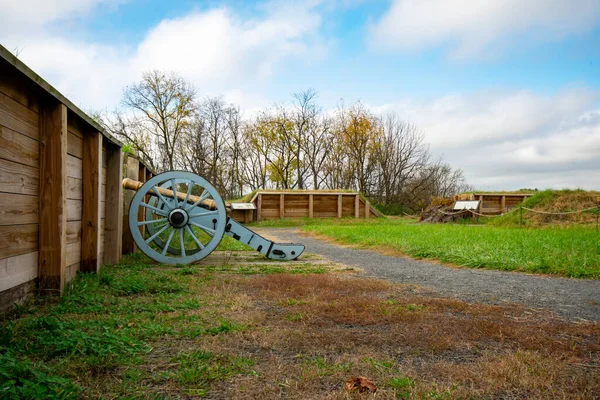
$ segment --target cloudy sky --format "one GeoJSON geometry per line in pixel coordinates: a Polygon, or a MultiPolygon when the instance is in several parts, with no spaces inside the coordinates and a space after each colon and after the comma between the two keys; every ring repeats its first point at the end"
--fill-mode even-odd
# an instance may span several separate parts
{"type": "Polygon", "coordinates": [[[245,1],[181,0],[0,0],[0,42],[84,110],[112,110],[119,105],[123,87],[139,80],[142,72],[153,68],[176,71],[194,83],[201,95],[221,95],[242,108],[247,115],[276,102],[290,101],[291,94],[309,88],[317,89],[322,107],[333,110],[342,98],[346,104],[359,100],[378,113],[391,110],[420,127],[434,155],[465,171],[468,181],[480,190],[577,187],[600,190],[600,0],[345,0],[245,1]]]}

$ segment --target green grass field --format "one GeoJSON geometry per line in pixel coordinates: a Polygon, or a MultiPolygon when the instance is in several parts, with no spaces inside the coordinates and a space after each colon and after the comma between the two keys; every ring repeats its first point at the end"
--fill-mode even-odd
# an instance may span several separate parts
{"type": "Polygon", "coordinates": [[[366,247],[374,247],[401,252],[415,258],[433,259],[465,267],[498,269],[531,273],[540,273],[582,278],[600,278],[600,235],[593,227],[581,226],[532,228],[500,227],[481,225],[441,224],[416,224],[412,221],[398,219],[394,220],[379,219],[371,221],[356,221],[352,220],[308,222],[301,228],[308,232],[333,238],[339,242],[366,247]]]}

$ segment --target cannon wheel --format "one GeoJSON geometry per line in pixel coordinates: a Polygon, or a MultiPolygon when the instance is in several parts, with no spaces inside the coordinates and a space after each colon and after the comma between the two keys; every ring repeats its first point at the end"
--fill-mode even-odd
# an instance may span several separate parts
{"type": "Polygon", "coordinates": [[[132,200],[129,212],[129,221],[130,231],[135,242],[141,251],[157,262],[171,264],[187,264],[203,259],[217,247],[224,233],[227,216],[224,202],[214,187],[203,178],[190,172],[180,171],[170,171],[158,175],[150,179],[137,191],[132,200]],[[185,199],[169,198],[159,194],[158,187],[177,191],[177,187],[185,187],[185,199]],[[201,203],[191,204],[188,199],[191,194],[198,194],[201,200],[213,200],[216,209],[208,209],[201,203]],[[144,238],[140,231],[141,226],[152,227],[147,230],[144,238]],[[138,222],[138,211],[142,207],[143,220],[138,222]],[[160,237],[160,241],[155,240],[160,237]]]}

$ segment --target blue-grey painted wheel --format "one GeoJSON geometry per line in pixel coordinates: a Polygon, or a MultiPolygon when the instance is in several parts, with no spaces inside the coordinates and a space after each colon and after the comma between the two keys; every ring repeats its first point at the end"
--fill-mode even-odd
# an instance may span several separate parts
{"type": "Polygon", "coordinates": [[[224,233],[226,220],[226,209],[223,201],[214,187],[200,176],[184,171],[170,171],[158,175],[147,181],[135,194],[130,205],[129,218],[130,231],[136,244],[141,251],[157,262],[171,264],[186,264],[202,260],[217,247],[224,233]],[[170,190],[179,188],[186,197],[178,199],[160,194],[158,188],[170,190]],[[193,203],[189,198],[196,194],[203,201],[193,203]],[[212,200],[214,209],[207,209],[204,203],[212,200]],[[138,221],[138,211],[141,207],[143,211],[143,221],[138,221]],[[147,227],[143,236],[139,228],[143,226],[147,227]]]}

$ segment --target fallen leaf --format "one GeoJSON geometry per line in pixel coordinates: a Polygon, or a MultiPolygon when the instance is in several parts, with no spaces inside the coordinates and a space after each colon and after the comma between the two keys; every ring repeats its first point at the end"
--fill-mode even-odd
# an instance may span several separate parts
{"type": "Polygon", "coordinates": [[[362,376],[358,377],[352,377],[346,381],[345,385],[347,390],[351,391],[356,390],[363,392],[367,391],[375,393],[377,389],[375,385],[370,381],[366,378],[362,376]]]}

